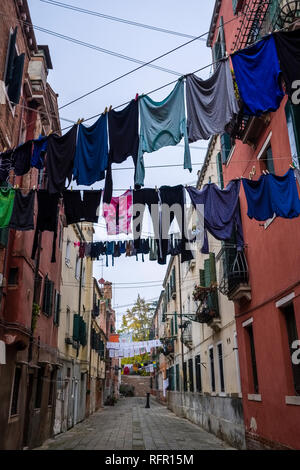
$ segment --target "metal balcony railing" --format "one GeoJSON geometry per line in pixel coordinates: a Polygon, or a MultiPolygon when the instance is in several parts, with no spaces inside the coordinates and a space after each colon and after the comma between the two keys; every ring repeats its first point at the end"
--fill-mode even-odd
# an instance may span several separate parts
{"type": "Polygon", "coordinates": [[[237,251],[236,247],[228,246],[224,246],[218,254],[217,256],[217,260],[220,260],[219,287],[220,292],[229,297],[234,293],[239,286],[244,285],[249,285],[249,278],[247,261],[245,255],[243,251],[237,251]]]}

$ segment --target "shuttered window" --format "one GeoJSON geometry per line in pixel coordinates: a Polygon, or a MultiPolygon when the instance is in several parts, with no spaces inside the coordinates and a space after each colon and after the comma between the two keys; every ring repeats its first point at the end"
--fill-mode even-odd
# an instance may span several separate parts
{"type": "Polygon", "coordinates": [[[225,134],[222,134],[220,139],[221,141],[221,153],[222,163],[225,164],[227,163],[228,158],[231,151],[232,146],[231,142],[231,138],[227,133],[223,133],[225,134]]]}
{"type": "Polygon", "coordinates": [[[222,164],[222,160],[221,153],[219,152],[216,157],[217,164],[218,180],[218,184],[221,189],[225,188],[224,187],[223,169],[222,164]]]}
{"type": "Polygon", "coordinates": [[[73,321],[73,338],[75,341],[79,341],[79,328],[80,316],[78,314],[74,314],[73,321]]]}
{"type": "Polygon", "coordinates": [[[60,317],[61,299],[61,294],[55,291],[55,306],[54,317],[53,321],[55,325],[59,326],[60,317]]]}
{"type": "Polygon", "coordinates": [[[21,92],[22,80],[24,67],[25,55],[24,53],[19,55],[17,53],[16,48],[17,26],[14,31],[10,35],[8,48],[7,55],[5,81],[6,88],[8,97],[12,104],[13,105],[19,103],[21,92]]]}
{"type": "Polygon", "coordinates": [[[201,362],[200,355],[197,355],[195,358],[195,363],[196,381],[196,390],[197,392],[201,392],[202,390],[201,369],[201,362]]]}
{"type": "Polygon", "coordinates": [[[51,316],[53,312],[53,308],[54,288],[54,283],[48,279],[47,275],[44,282],[43,308],[43,313],[48,316],[51,316]]]}

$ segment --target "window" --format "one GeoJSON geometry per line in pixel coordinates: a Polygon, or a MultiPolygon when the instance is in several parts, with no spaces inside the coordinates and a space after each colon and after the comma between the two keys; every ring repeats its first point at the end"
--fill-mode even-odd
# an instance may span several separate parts
{"type": "Polygon", "coordinates": [[[220,386],[220,390],[221,392],[225,392],[224,374],[223,363],[223,354],[222,345],[220,342],[217,346],[218,354],[219,370],[220,386]]]}
{"type": "Polygon", "coordinates": [[[216,157],[217,166],[218,178],[218,184],[221,189],[225,188],[224,187],[223,169],[222,164],[222,160],[221,153],[219,152],[216,157]]]}
{"type": "Polygon", "coordinates": [[[52,370],[50,376],[49,393],[48,400],[48,404],[49,406],[53,405],[54,392],[55,388],[54,386],[55,384],[55,370],[52,370]]]}
{"type": "Polygon", "coordinates": [[[71,244],[70,240],[67,240],[66,249],[65,262],[68,266],[70,263],[70,258],[71,248],[71,244]]]}
{"type": "Polygon", "coordinates": [[[41,296],[42,280],[42,276],[38,274],[37,275],[34,282],[34,302],[39,305],[40,305],[41,296]]]}
{"type": "Polygon", "coordinates": [[[18,56],[16,48],[17,26],[14,31],[10,33],[7,55],[6,62],[5,85],[8,97],[12,105],[13,106],[19,103],[21,92],[22,81],[24,65],[25,55],[24,53],[19,55],[18,56]]]}
{"type": "Polygon", "coordinates": [[[192,392],[194,392],[194,385],[193,368],[193,360],[191,359],[188,360],[189,376],[189,390],[192,392]]]}
{"type": "MultiPolygon", "coordinates": [[[[219,31],[217,39],[213,46],[212,52],[213,56],[213,61],[216,62],[224,57],[226,53],[226,45],[225,41],[224,24],[223,17],[221,16],[220,18],[219,31]]],[[[214,69],[216,69],[217,64],[214,64],[214,69]]]]}
{"type": "Polygon", "coordinates": [[[241,393],[241,387],[240,368],[239,362],[238,347],[237,334],[235,331],[234,336],[234,352],[236,364],[237,378],[237,380],[238,392],[241,393]]]}
{"type": "MultiPolygon", "coordinates": [[[[288,338],[290,352],[291,357],[295,350],[292,348],[293,342],[299,339],[295,317],[295,314],[293,304],[291,303],[282,309],[285,318],[288,338]]],[[[295,390],[296,395],[300,395],[300,364],[294,364],[292,361],[292,366],[293,378],[295,390]]]]}
{"type": "MultiPolygon", "coordinates": [[[[226,164],[228,160],[229,156],[231,152],[232,146],[231,138],[227,133],[223,133],[220,138],[221,144],[221,160],[222,164],[226,164]]],[[[222,177],[223,179],[223,174],[222,177]]]]}
{"type": "Polygon", "coordinates": [[[260,166],[262,171],[264,170],[268,170],[269,172],[270,173],[275,173],[274,166],[272,151],[271,145],[269,145],[260,158],[260,166]]]}
{"type": "Polygon", "coordinates": [[[168,372],[169,384],[169,389],[170,391],[174,391],[175,387],[174,386],[174,367],[170,367],[172,368],[169,368],[168,372]]]}
{"type": "Polygon", "coordinates": [[[61,294],[55,291],[55,306],[54,317],[53,321],[55,325],[59,326],[60,314],[61,296],[61,294]]]}
{"type": "Polygon", "coordinates": [[[66,309],[66,335],[69,336],[70,334],[70,309],[68,306],[66,309]]]}
{"type": "Polygon", "coordinates": [[[21,376],[21,368],[20,366],[16,366],[15,371],[13,386],[12,398],[11,403],[10,415],[14,415],[18,414],[18,406],[19,392],[21,376]]]}
{"type": "Polygon", "coordinates": [[[288,99],[285,109],[287,125],[292,158],[295,166],[298,168],[300,167],[300,107],[292,104],[288,99]]]}
{"type": "Polygon", "coordinates": [[[43,313],[48,316],[51,316],[53,312],[53,307],[54,287],[54,282],[50,281],[46,275],[44,283],[43,308],[43,313]]]}
{"type": "Polygon", "coordinates": [[[215,382],[215,378],[214,361],[214,354],[213,347],[212,345],[209,349],[209,354],[210,370],[211,388],[212,392],[214,392],[216,391],[215,382]]]}
{"type": "Polygon", "coordinates": [[[84,266],[82,276],[82,287],[85,288],[86,282],[86,271],[84,266]]]}
{"type": "Polygon", "coordinates": [[[17,285],[18,283],[18,279],[19,269],[17,267],[13,267],[11,268],[10,269],[8,279],[8,285],[17,285]]]}
{"type": "Polygon", "coordinates": [[[178,333],[178,323],[177,312],[175,312],[174,315],[174,332],[176,336],[178,333]]]}
{"type": "Polygon", "coordinates": [[[202,388],[201,371],[201,360],[200,355],[197,355],[195,358],[195,363],[196,381],[196,391],[198,392],[202,392],[202,388]]]}
{"type": "Polygon", "coordinates": [[[35,404],[35,408],[40,408],[41,406],[42,395],[43,385],[43,369],[42,367],[38,370],[37,383],[36,389],[35,404]]]}
{"type": "Polygon", "coordinates": [[[183,387],[184,391],[187,391],[187,365],[185,361],[183,364],[183,387]]]}
{"type": "Polygon", "coordinates": [[[76,260],[75,276],[75,277],[78,281],[80,277],[80,263],[81,265],[80,261],[81,261],[79,257],[77,257],[76,260]]]}
{"type": "Polygon", "coordinates": [[[248,337],[250,352],[251,367],[252,377],[252,388],[253,386],[254,393],[258,394],[259,392],[259,387],[257,371],[256,357],[254,339],[253,331],[253,327],[252,324],[251,324],[246,327],[245,327],[248,337]]]}
{"type": "Polygon", "coordinates": [[[180,391],[180,379],[179,364],[176,364],[176,391],[180,391]]]}

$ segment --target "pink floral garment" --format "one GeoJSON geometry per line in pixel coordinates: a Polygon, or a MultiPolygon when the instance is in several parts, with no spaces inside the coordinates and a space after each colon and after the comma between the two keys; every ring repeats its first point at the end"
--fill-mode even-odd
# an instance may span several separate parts
{"type": "Polygon", "coordinates": [[[104,203],[103,206],[103,215],[106,221],[107,233],[109,235],[116,235],[120,233],[124,233],[127,234],[131,233],[131,229],[132,207],[133,201],[132,190],[127,190],[124,194],[118,197],[112,197],[110,204],[104,203]]]}

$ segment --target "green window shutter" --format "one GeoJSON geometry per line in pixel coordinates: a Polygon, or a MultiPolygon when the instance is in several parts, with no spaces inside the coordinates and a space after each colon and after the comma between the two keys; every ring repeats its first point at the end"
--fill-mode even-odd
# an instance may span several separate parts
{"type": "Polygon", "coordinates": [[[218,294],[217,290],[213,292],[209,292],[207,300],[208,306],[211,311],[214,311],[217,316],[219,315],[219,309],[218,294]]]}
{"type": "Polygon", "coordinates": [[[57,292],[55,291],[55,308],[54,317],[53,321],[55,325],[59,326],[60,316],[61,297],[61,295],[57,292]]]}
{"type": "Polygon", "coordinates": [[[5,227],[5,228],[0,229],[0,246],[2,247],[6,247],[8,243],[9,231],[9,227],[5,227]]]}
{"type": "Polygon", "coordinates": [[[24,53],[20,55],[15,57],[13,73],[13,76],[11,81],[8,87],[8,96],[11,102],[15,104],[18,104],[20,99],[22,82],[23,73],[24,67],[25,55],[24,53]]]}
{"type": "Polygon", "coordinates": [[[177,335],[178,331],[178,324],[177,313],[176,311],[174,317],[175,331],[175,335],[177,335]]]}
{"type": "Polygon", "coordinates": [[[221,189],[225,188],[224,187],[223,169],[222,164],[222,160],[221,153],[219,152],[216,157],[217,164],[218,180],[218,184],[221,189]]]}
{"type": "Polygon", "coordinates": [[[204,269],[205,283],[205,287],[209,287],[211,283],[210,274],[210,259],[206,259],[204,262],[204,269]]]}
{"type": "Polygon", "coordinates": [[[224,23],[223,16],[221,16],[220,19],[220,30],[221,54],[221,58],[226,56],[226,43],[225,38],[224,23]]]}
{"type": "Polygon", "coordinates": [[[75,341],[79,341],[79,332],[80,316],[78,314],[74,314],[73,321],[73,338],[75,341]]]}
{"type": "Polygon", "coordinates": [[[216,274],[216,268],[215,255],[214,253],[210,253],[209,255],[210,269],[210,282],[215,282],[217,281],[216,274]]]}
{"type": "Polygon", "coordinates": [[[14,62],[16,54],[16,47],[15,49],[16,42],[17,30],[18,28],[16,27],[13,33],[10,35],[9,40],[7,60],[7,66],[5,80],[5,85],[8,86],[13,78],[13,74],[14,62]]]}
{"type": "Polygon", "coordinates": [[[174,266],[173,271],[173,282],[174,292],[176,292],[176,270],[174,266]]]}
{"type": "Polygon", "coordinates": [[[54,286],[54,282],[50,281],[50,316],[52,316],[54,308],[55,292],[54,286]]]}
{"type": "MultiPolygon", "coordinates": [[[[220,42],[215,42],[212,49],[213,58],[213,62],[216,62],[222,58],[222,47],[220,42]]],[[[215,64],[214,67],[215,68],[217,64],[215,64]]]]}
{"type": "Polygon", "coordinates": [[[205,287],[205,273],[204,269],[200,269],[199,272],[200,282],[200,286],[205,287]]]}
{"type": "Polygon", "coordinates": [[[175,319],[171,318],[171,336],[174,336],[174,320],[175,319]]]}
{"type": "Polygon", "coordinates": [[[221,135],[221,152],[222,162],[224,165],[227,161],[231,150],[232,145],[231,144],[231,140],[230,136],[226,133],[225,133],[221,135]]]}
{"type": "Polygon", "coordinates": [[[79,322],[79,340],[81,345],[84,346],[87,344],[86,331],[86,324],[83,319],[84,318],[80,317],[79,322]]]}

